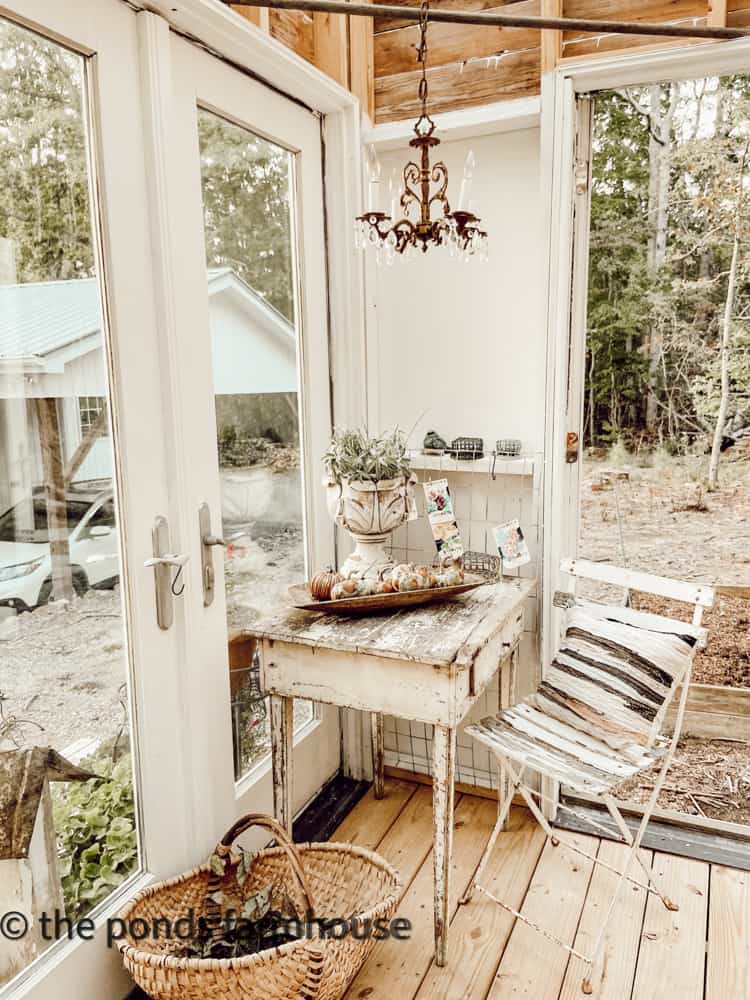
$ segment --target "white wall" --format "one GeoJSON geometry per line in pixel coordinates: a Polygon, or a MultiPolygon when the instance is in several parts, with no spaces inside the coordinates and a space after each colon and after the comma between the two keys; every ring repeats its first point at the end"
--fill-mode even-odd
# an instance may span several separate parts
{"type": "Polygon", "coordinates": [[[247,311],[237,307],[228,296],[214,296],[211,301],[210,316],[214,372],[214,389],[216,394],[240,394],[290,392],[297,392],[296,354],[294,341],[249,320],[247,311]]]}
{"type": "MultiPolygon", "coordinates": [[[[541,564],[541,482],[544,454],[546,335],[543,290],[539,131],[535,128],[444,143],[439,148],[450,174],[449,199],[458,197],[466,151],[473,149],[477,161],[471,196],[490,238],[490,260],[463,263],[432,252],[415,261],[396,261],[391,268],[368,265],[372,298],[368,331],[368,397],[371,428],[384,429],[397,425],[410,432],[411,447],[420,447],[426,429],[435,429],[447,440],[461,435],[482,436],[489,453],[498,437],[520,438],[524,454],[534,459],[534,477],[448,471],[448,477],[465,546],[495,553],[492,526],[518,516],[533,560],[520,575],[538,577],[541,564]]],[[[428,770],[430,733],[404,721],[386,720],[387,763],[420,771],[428,770]]],[[[528,602],[519,683],[521,695],[535,688],[539,675],[538,600],[534,595],[528,602]]],[[[400,560],[432,560],[434,549],[426,520],[422,518],[394,535],[394,555],[400,560]]],[[[458,780],[486,785],[493,782],[489,757],[469,739],[459,735],[458,780]]],[[[400,171],[410,151],[406,145],[402,150],[380,154],[384,189],[394,166],[400,171]]],[[[493,687],[473,714],[482,716],[497,710],[497,694],[493,687]]],[[[419,473],[420,478],[437,478],[439,473],[419,473]]]]}
{"type": "MultiPolygon", "coordinates": [[[[449,197],[457,197],[466,152],[472,148],[477,159],[472,195],[490,239],[490,260],[483,264],[477,259],[464,263],[431,252],[413,262],[396,261],[393,266],[375,269],[375,330],[371,330],[369,355],[371,419],[383,429],[396,423],[408,430],[427,409],[412,439],[420,445],[426,428],[435,427],[445,438],[470,433],[494,442],[497,437],[520,437],[527,453],[543,450],[545,338],[541,280],[541,206],[539,196],[539,130],[526,130],[444,143],[438,148],[450,172],[449,197]]],[[[383,188],[393,167],[402,167],[410,150],[381,154],[383,188]]]]}

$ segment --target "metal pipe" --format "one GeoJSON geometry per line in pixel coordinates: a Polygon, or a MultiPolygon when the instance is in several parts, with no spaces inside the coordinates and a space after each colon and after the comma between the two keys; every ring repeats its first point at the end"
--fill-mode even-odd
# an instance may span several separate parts
{"type": "MultiPolygon", "coordinates": [[[[715,40],[726,40],[747,37],[750,33],[750,28],[691,26],[677,24],[595,20],[576,18],[559,18],[430,8],[428,15],[429,21],[509,28],[547,29],[599,34],[617,34],[715,40]]],[[[372,4],[342,0],[223,0],[235,6],[262,7],[300,11],[314,11],[361,16],[391,18],[418,21],[421,9],[417,6],[400,6],[376,3],[372,4]]]]}

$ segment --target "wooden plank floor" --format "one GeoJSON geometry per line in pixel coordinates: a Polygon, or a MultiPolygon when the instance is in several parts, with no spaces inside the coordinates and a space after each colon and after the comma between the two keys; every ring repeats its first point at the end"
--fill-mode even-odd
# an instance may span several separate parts
{"type": "MultiPolygon", "coordinates": [[[[376,803],[371,790],[340,826],[332,839],[352,841],[378,851],[399,870],[405,888],[398,914],[412,920],[411,940],[379,942],[346,994],[346,1000],[432,1000],[527,998],[531,1000],[577,1000],[582,997],[580,962],[479,893],[465,907],[456,905],[477,865],[494,820],[495,803],[485,798],[456,794],[449,962],[442,970],[433,963],[431,790],[425,786],[388,778],[385,799],[376,803]]],[[[666,997],[694,1000],[750,1000],[750,872],[644,850],[643,859],[660,873],[666,892],[681,905],[678,913],[668,912],[657,898],[629,884],[623,891],[592,978],[593,996],[602,1000],[662,1000],[666,997]]],[[[509,831],[500,836],[482,880],[490,891],[583,952],[588,952],[609,903],[615,876],[605,868],[561,847],[553,849],[525,809],[513,808],[509,831]]],[[[587,852],[616,867],[625,855],[623,846],[578,834],[572,836],[587,852]]]]}

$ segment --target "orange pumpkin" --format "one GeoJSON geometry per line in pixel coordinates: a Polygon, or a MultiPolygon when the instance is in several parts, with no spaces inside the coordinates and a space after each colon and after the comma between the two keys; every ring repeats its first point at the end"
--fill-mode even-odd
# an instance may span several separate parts
{"type": "Polygon", "coordinates": [[[310,585],[310,591],[314,600],[330,600],[333,586],[344,579],[342,575],[330,568],[313,576],[310,585]]]}

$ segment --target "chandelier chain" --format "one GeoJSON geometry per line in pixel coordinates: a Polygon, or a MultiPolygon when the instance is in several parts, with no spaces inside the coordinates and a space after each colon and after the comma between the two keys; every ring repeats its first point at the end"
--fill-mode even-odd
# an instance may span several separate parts
{"type": "Polygon", "coordinates": [[[417,60],[421,65],[421,76],[418,89],[418,95],[422,105],[421,112],[423,118],[427,118],[428,85],[426,72],[427,68],[427,36],[429,8],[429,0],[422,0],[420,7],[419,30],[420,28],[420,41],[417,50],[417,60]]]}

